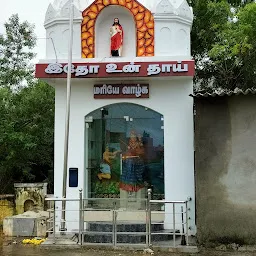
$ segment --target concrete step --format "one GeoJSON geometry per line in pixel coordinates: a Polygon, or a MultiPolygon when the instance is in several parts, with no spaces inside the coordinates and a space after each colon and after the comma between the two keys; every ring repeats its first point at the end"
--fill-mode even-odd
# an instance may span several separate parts
{"type": "MultiPolygon", "coordinates": [[[[124,244],[146,244],[146,224],[136,223],[118,223],[117,226],[117,243],[124,244]]],[[[111,223],[90,223],[87,230],[84,233],[84,243],[113,243],[113,232],[112,234],[113,227],[111,223]]],[[[163,230],[163,223],[158,224],[152,224],[151,229],[151,238],[152,242],[169,241],[173,239],[173,230],[163,230]]],[[[180,230],[175,231],[176,236],[180,236],[180,230]]]]}
{"type": "MultiPolygon", "coordinates": [[[[146,224],[144,223],[121,223],[119,222],[116,227],[117,227],[117,232],[146,232],[146,224]]],[[[87,231],[106,232],[112,232],[113,230],[113,224],[108,222],[90,222],[88,225],[87,231]]],[[[158,223],[156,224],[152,224],[151,227],[152,232],[155,231],[160,231],[164,229],[164,224],[162,223],[158,223]]]]}
{"type": "MultiPolygon", "coordinates": [[[[117,243],[124,244],[145,244],[146,242],[146,235],[144,234],[130,234],[124,233],[126,234],[117,234],[117,243]]],[[[113,242],[112,234],[85,234],[84,237],[84,242],[87,243],[109,243],[109,244],[113,242]]],[[[157,242],[168,241],[172,240],[173,236],[170,234],[166,234],[162,234],[152,235],[151,238],[152,242],[157,242]]]]}

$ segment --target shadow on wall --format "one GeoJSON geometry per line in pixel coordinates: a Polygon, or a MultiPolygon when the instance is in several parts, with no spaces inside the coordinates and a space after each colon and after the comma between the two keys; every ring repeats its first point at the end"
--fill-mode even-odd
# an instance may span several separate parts
{"type": "Polygon", "coordinates": [[[212,243],[256,244],[256,221],[255,217],[256,205],[255,189],[256,167],[256,160],[255,156],[256,152],[256,138],[255,134],[256,126],[256,97],[248,95],[246,96],[239,96],[207,98],[202,98],[196,99],[195,136],[195,148],[196,152],[195,165],[196,189],[196,210],[197,232],[198,240],[200,244],[209,245],[212,243]]]}
{"type": "Polygon", "coordinates": [[[31,211],[33,211],[35,209],[36,205],[32,200],[29,199],[25,201],[24,206],[24,212],[31,211]]]}

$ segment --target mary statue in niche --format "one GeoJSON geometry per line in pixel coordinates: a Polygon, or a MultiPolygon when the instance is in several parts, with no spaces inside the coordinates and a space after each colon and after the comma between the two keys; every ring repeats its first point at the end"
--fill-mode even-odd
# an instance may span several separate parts
{"type": "Polygon", "coordinates": [[[120,57],[122,54],[123,39],[123,35],[124,35],[122,26],[121,26],[118,18],[115,18],[112,27],[110,28],[111,42],[111,56],[116,57],[120,57]]]}

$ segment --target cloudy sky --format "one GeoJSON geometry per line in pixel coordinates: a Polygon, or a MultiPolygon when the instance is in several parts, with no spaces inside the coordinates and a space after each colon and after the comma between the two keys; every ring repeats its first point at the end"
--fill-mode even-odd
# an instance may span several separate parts
{"type": "Polygon", "coordinates": [[[31,23],[35,24],[35,31],[38,38],[37,45],[35,51],[37,54],[37,59],[43,58],[45,55],[45,39],[39,39],[41,38],[45,38],[45,31],[43,25],[44,21],[44,17],[48,6],[53,0],[7,0],[5,4],[1,6],[0,13],[0,33],[4,33],[4,24],[7,19],[13,14],[18,13],[21,20],[26,20],[31,23]]]}

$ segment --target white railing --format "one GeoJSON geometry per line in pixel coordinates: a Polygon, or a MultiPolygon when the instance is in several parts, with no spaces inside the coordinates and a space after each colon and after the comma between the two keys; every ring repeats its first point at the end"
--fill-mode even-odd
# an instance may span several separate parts
{"type": "MultiPolygon", "coordinates": [[[[165,247],[177,247],[178,245],[189,246],[189,212],[190,210],[188,204],[190,199],[182,201],[151,200],[151,189],[148,189],[148,194],[146,199],[140,199],[140,209],[130,208],[121,209],[119,206],[124,199],[113,198],[82,198],[82,190],[79,191],[79,199],[46,198],[46,199],[52,206],[49,210],[48,228],[47,232],[52,238],[54,244],[60,236],[69,235],[75,237],[79,245],[92,244],[102,245],[102,243],[113,245],[115,247],[130,244],[138,244],[147,248],[158,246],[165,247]],[[66,220],[62,220],[58,217],[62,213],[61,204],[65,200],[68,207],[66,209],[66,220]],[[59,228],[64,221],[66,229],[59,228]],[[73,204],[70,208],[67,204],[73,204]],[[126,224],[127,230],[123,228],[126,224]]],[[[124,203],[129,205],[129,202],[124,203]]],[[[125,199],[127,201],[130,199],[125,199]]]]}

